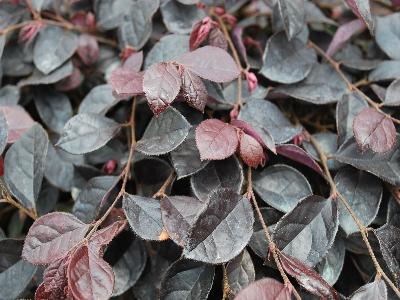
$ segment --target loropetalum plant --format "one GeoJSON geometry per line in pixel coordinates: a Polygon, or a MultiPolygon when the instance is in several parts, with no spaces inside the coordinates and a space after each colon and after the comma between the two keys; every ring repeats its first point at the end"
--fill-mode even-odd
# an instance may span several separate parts
{"type": "Polygon", "coordinates": [[[160,0],[10,0],[0,2],[0,151],[0,299],[248,299],[400,299],[400,144],[397,132],[400,100],[400,1],[378,0],[315,1],[303,0],[160,0]]]}

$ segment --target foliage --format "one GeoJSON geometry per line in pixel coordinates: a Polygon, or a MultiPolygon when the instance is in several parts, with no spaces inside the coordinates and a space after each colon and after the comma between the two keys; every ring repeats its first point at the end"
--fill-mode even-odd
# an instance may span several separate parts
{"type": "Polygon", "coordinates": [[[398,137],[400,96],[400,0],[24,0],[3,0],[0,6],[0,299],[182,299],[400,299],[400,141],[398,137]]]}

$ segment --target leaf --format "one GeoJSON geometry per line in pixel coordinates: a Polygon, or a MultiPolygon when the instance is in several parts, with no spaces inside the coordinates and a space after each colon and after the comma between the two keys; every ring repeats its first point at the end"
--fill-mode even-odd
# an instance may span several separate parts
{"type": "MultiPolygon", "coordinates": [[[[52,263],[48,266],[44,272],[43,277],[43,281],[42,286],[43,284],[44,289],[43,293],[48,293],[38,298],[46,299],[61,298],[61,299],[66,298],[64,294],[64,290],[68,285],[67,274],[67,270],[70,259],[69,255],[64,257],[57,260],[52,263]]],[[[40,295],[43,292],[39,291],[40,295]]],[[[36,295],[35,299],[39,297],[36,295]]],[[[41,288],[39,286],[38,290],[41,288]]],[[[38,291],[35,293],[38,294],[38,291]]]]}
{"type": "Polygon", "coordinates": [[[378,279],[373,282],[365,285],[361,287],[355,292],[352,295],[350,299],[353,300],[384,300],[388,299],[387,296],[387,290],[385,282],[381,279],[378,279]]]}
{"type": "Polygon", "coordinates": [[[390,60],[386,60],[381,62],[369,73],[368,80],[372,82],[379,81],[391,81],[396,79],[400,77],[400,61],[390,60]]]}
{"type": "Polygon", "coordinates": [[[182,91],[185,98],[188,104],[193,107],[202,112],[204,112],[204,109],[207,103],[207,90],[201,78],[194,74],[190,71],[183,68],[181,77],[182,81],[182,91]]]}
{"type": "Polygon", "coordinates": [[[311,293],[321,298],[328,299],[333,299],[338,300],[339,298],[336,291],[316,272],[312,269],[305,265],[300,261],[283,253],[279,253],[279,257],[283,268],[288,274],[296,279],[301,286],[311,293]]]}
{"type": "Polygon", "coordinates": [[[364,109],[368,107],[368,103],[357,93],[353,93],[344,95],[342,99],[337,103],[336,110],[336,120],[338,135],[338,144],[340,145],[353,136],[353,123],[355,116],[364,109]]]}
{"type": "Polygon", "coordinates": [[[300,200],[312,195],[312,190],[310,185],[306,178],[297,170],[287,165],[276,164],[254,174],[253,185],[254,189],[260,196],[263,201],[275,208],[283,212],[289,212],[295,207],[300,200]]]}
{"type": "Polygon", "coordinates": [[[33,51],[33,61],[38,70],[45,74],[48,74],[59,67],[71,57],[78,47],[78,41],[77,36],[73,32],[54,26],[47,26],[41,30],[37,39],[36,39],[33,51]]]}
{"type": "Polygon", "coordinates": [[[76,115],[67,122],[64,128],[60,138],[56,145],[60,147],[64,150],[72,154],[82,154],[94,151],[102,147],[119,132],[121,125],[117,123],[113,120],[96,114],[82,113],[77,115],[76,115]]]}
{"type": "Polygon", "coordinates": [[[376,25],[375,40],[378,45],[391,59],[396,60],[400,60],[400,55],[397,50],[400,45],[400,39],[399,35],[400,31],[400,23],[399,16],[400,18],[400,13],[393,13],[386,16],[376,18],[376,25]]]}
{"type": "Polygon", "coordinates": [[[44,74],[39,71],[40,70],[35,69],[32,74],[32,75],[26,78],[19,81],[18,83],[18,87],[21,87],[33,85],[46,85],[55,83],[69,76],[73,73],[74,69],[72,64],[71,61],[67,61],[67,62],[58,68],[48,74],[44,74]]]}
{"type": "Polygon", "coordinates": [[[285,31],[289,41],[298,34],[303,28],[305,24],[305,1],[301,0],[277,0],[280,16],[283,22],[285,31]]]}
{"type": "Polygon", "coordinates": [[[10,106],[17,105],[20,98],[20,91],[18,87],[14,85],[4,85],[4,86],[0,88],[0,105],[3,106],[10,106]]]}
{"type": "Polygon", "coordinates": [[[121,221],[116,221],[110,225],[102,229],[95,232],[92,236],[89,241],[89,246],[94,253],[99,256],[103,256],[104,252],[104,247],[108,245],[125,227],[126,223],[127,223],[126,220],[119,220],[121,221]]]}
{"type": "Polygon", "coordinates": [[[400,154],[398,150],[400,143],[398,140],[395,147],[395,148],[388,152],[383,154],[375,153],[371,150],[367,150],[364,152],[359,151],[359,149],[353,137],[344,143],[338,150],[334,157],[337,160],[343,163],[349,164],[355,167],[355,168],[369,172],[382,179],[396,186],[400,185],[400,167],[397,162],[400,158],[400,154]]]}
{"type": "Polygon", "coordinates": [[[118,178],[115,176],[99,176],[91,178],[85,186],[80,192],[75,202],[72,210],[74,215],[83,222],[89,223],[93,221],[97,216],[101,207],[102,202],[109,197],[112,191],[118,182],[118,178]]]}
{"type": "Polygon", "coordinates": [[[268,300],[288,300],[292,299],[291,296],[292,292],[290,287],[286,286],[274,279],[270,278],[264,278],[259,280],[258,280],[239,292],[239,293],[235,298],[235,300],[255,300],[259,299],[268,300]]]}
{"type": "Polygon", "coordinates": [[[188,134],[191,126],[187,121],[176,109],[171,107],[167,109],[157,117],[154,116],[147,127],[142,137],[137,143],[136,150],[147,155],[160,155],[165,154],[174,150],[184,141],[188,134]]]}
{"type": "Polygon", "coordinates": [[[189,51],[189,36],[185,35],[172,34],[168,35],[162,37],[153,47],[149,52],[145,59],[145,69],[149,68],[152,65],[157,63],[176,60],[180,56],[189,51]]]}
{"type": "Polygon", "coordinates": [[[161,218],[160,201],[156,199],[134,195],[126,194],[123,199],[123,208],[130,225],[133,231],[143,239],[148,240],[161,240],[165,239],[165,232],[163,228],[163,224],[161,218]]]}
{"type": "Polygon", "coordinates": [[[110,265],[101,258],[87,245],[81,245],[73,254],[67,270],[68,278],[68,282],[69,290],[74,297],[78,299],[87,299],[106,300],[110,298],[112,294],[114,283],[114,274],[110,265]]]}
{"type": "Polygon", "coordinates": [[[158,116],[162,112],[174,101],[180,91],[181,83],[180,75],[176,65],[170,62],[168,63],[159,63],[152,66],[145,71],[143,79],[143,90],[147,99],[149,105],[154,114],[158,116]]]}
{"type": "Polygon", "coordinates": [[[2,154],[5,149],[7,145],[8,136],[8,132],[9,130],[6,118],[4,113],[0,109],[0,155],[2,154]]]}
{"type": "Polygon", "coordinates": [[[400,244],[399,241],[399,237],[400,229],[397,227],[390,224],[386,224],[380,228],[373,230],[379,242],[381,252],[385,261],[395,280],[396,284],[400,283],[399,275],[400,277],[399,248],[400,244]]]}
{"type": "Polygon", "coordinates": [[[272,144],[269,142],[271,135],[277,144],[285,143],[301,132],[302,128],[293,126],[287,118],[283,114],[276,105],[271,102],[259,99],[254,99],[246,104],[240,111],[238,118],[240,120],[248,122],[260,135],[266,145],[272,144]]]}
{"type": "Polygon", "coordinates": [[[263,149],[261,144],[257,140],[251,136],[245,133],[240,133],[240,144],[239,149],[241,158],[249,167],[256,168],[260,165],[260,166],[264,166],[266,161],[266,156],[263,149]]]}
{"type": "Polygon", "coordinates": [[[206,205],[205,201],[193,197],[181,196],[168,196],[161,199],[161,211],[162,221],[169,236],[175,243],[183,247],[185,243],[187,235],[194,224],[196,220],[197,215],[206,205]]]}
{"type": "Polygon", "coordinates": [[[207,299],[213,283],[215,270],[213,266],[194,261],[184,260],[178,260],[168,269],[161,283],[160,300],[169,299],[173,300],[180,299],[195,300],[207,299]]]}
{"type": "Polygon", "coordinates": [[[294,38],[289,41],[283,32],[275,33],[268,41],[263,56],[263,65],[260,71],[261,74],[272,81],[288,84],[298,82],[304,79],[311,72],[313,65],[317,62],[317,57],[314,49],[307,47],[299,38],[294,38]]]}
{"type": "Polygon", "coordinates": [[[78,42],[77,53],[80,58],[84,64],[89,65],[93,64],[94,63],[98,60],[100,52],[99,46],[97,40],[94,36],[87,34],[81,34],[80,36],[79,34],[78,42]]]}
{"type": "Polygon", "coordinates": [[[278,146],[277,147],[277,153],[280,155],[290,158],[290,159],[300,163],[310,168],[322,176],[323,176],[323,172],[321,168],[320,167],[311,156],[302,149],[299,147],[293,144],[283,144],[278,146]]]}
{"type": "Polygon", "coordinates": [[[9,106],[0,106],[0,112],[2,112],[5,118],[7,123],[8,129],[7,144],[11,144],[15,142],[26,132],[32,127],[35,123],[31,117],[24,109],[24,108],[18,105],[11,105],[9,106]]]}
{"type": "Polygon", "coordinates": [[[354,118],[353,125],[354,136],[358,145],[361,149],[363,151],[368,148],[377,153],[383,153],[391,150],[394,146],[396,142],[396,130],[393,121],[375,109],[371,108],[365,108],[354,118]]]}
{"type": "Polygon", "coordinates": [[[332,247],[328,252],[325,258],[321,262],[317,264],[316,268],[318,272],[324,279],[329,285],[333,286],[337,281],[342,271],[344,265],[345,253],[346,248],[344,242],[337,238],[332,247]]]}
{"type": "Polygon", "coordinates": [[[209,161],[203,160],[200,159],[200,155],[196,144],[195,135],[195,127],[191,127],[189,133],[184,142],[171,152],[171,160],[175,170],[177,174],[178,179],[180,179],[196,173],[207,165],[209,161]]]}
{"type": "Polygon", "coordinates": [[[386,106],[399,106],[400,104],[400,79],[396,79],[390,84],[386,91],[386,92],[384,99],[384,103],[382,103],[386,106]]]}
{"type": "Polygon", "coordinates": [[[234,154],[238,146],[238,135],[235,128],[231,125],[223,122],[217,119],[210,119],[202,122],[196,129],[196,141],[197,147],[200,153],[201,160],[222,160],[234,154]]]}
{"type": "MultiPolygon", "coordinates": [[[[377,215],[382,197],[383,190],[380,180],[373,176],[365,172],[348,168],[346,169],[341,169],[336,175],[334,180],[340,194],[344,196],[356,214],[361,223],[365,226],[367,226],[371,224],[377,215]]],[[[347,235],[358,231],[358,227],[344,205],[340,201],[339,206],[339,219],[340,225],[347,235]]]]}
{"type": "Polygon", "coordinates": [[[203,78],[216,82],[229,82],[237,78],[241,74],[235,62],[228,53],[220,48],[211,46],[206,46],[197,49],[191,52],[188,52],[180,56],[177,60],[177,62],[183,65],[186,69],[203,78]]]}
{"type": "Polygon", "coordinates": [[[344,24],[339,27],[335,33],[335,34],[326,52],[327,55],[332,56],[346,44],[353,36],[362,32],[366,28],[365,23],[361,20],[357,19],[352,21],[351,21],[344,24]]]}
{"type": "Polygon", "coordinates": [[[228,43],[222,31],[218,28],[212,28],[208,36],[208,44],[211,46],[217,47],[227,51],[228,47],[228,43]]]}
{"type": "Polygon", "coordinates": [[[199,213],[193,226],[187,237],[183,254],[186,258],[213,264],[217,264],[229,261],[240,253],[248,243],[252,234],[254,218],[252,208],[247,198],[245,198],[231,190],[227,189],[215,190],[209,197],[206,207],[199,213]]]}
{"type": "Polygon", "coordinates": [[[228,280],[230,291],[230,295],[236,295],[239,291],[243,289],[255,281],[255,272],[253,263],[251,259],[250,255],[246,249],[234,259],[227,263],[226,268],[226,272],[228,280]]]}
{"type": "Polygon", "coordinates": [[[112,89],[111,85],[107,84],[102,85],[98,85],[91,89],[89,93],[85,97],[80,104],[79,107],[78,113],[91,113],[95,114],[104,115],[114,106],[120,101],[114,98],[112,94],[112,89]]]}
{"type": "Polygon", "coordinates": [[[15,143],[9,149],[6,154],[4,164],[4,179],[10,191],[24,207],[35,209],[44,173],[48,144],[49,143],[47,134],[39,124],[36,124],[28,131],[15,143]]]}
{"type": "Polygon", "coordinates": [[[301,82],[290,85],[278,87],[275,91],[306,102],[319,105],[331,103],[334,103],[340,100],[347,90],[346,84],[343,80],[334,70],[330,65],[321,63],[316,63],[307,78],[301,82]]]}
{"type": "Polygon", "coordinates": [[[110,76],[110,83],[114,91],[118,97],[127,97],[139,95],[144,93],[143,88],[143,74],[135,71],[128,70],[124,68],[119,67],[112,72],[110,76]]]}
{"type": "Polygon", "coordinates": [[[42,89],[34,91],[33,97],[35,105],[40,117],[47,126],[51,129],[58,133],[62,132],[62,130],[66,122],[71,118],[73,113],[71,104],[69,98],[65,94],[50,90],[46,89],[47,90],[42,89]]]}
{"type": "Polygon", "coordinates": [[[278,248],[284,253],[294,257],[308,266],[313,267],[324,258],[327,252],[333,244],[338,228],[338,206],[334,199],[325,199],[319,196],[314,195],[306,198],[298,203],[295,208],[285,215],[277,224],[274,231],[273,238],[278,248]]]}
{"type": "Polygon", "coordinates": [[[83,239],[90,226],[80,221],[71,214],[59,212],[53,212],[38,218],[30,228],[25,241],[22,253],[23,258],[34,264],[48,264],[62,257],[74,246],[83,239]]]}
{"type": "Polygon", "coordinates": [[[225,188],[228,188],[239,193],[241,189],[244,179],[242,167],[236,157],[231,157],[221,161],[212,161],[203,169],[191,177],[191,185],[194,195],[203,201],[205,201],[213,191],[225,188]]]}
{"type": "Polygon", "coordinates": [[[197,8],[196,5],[188,5],[182,4],[174,0],[168,0],[162,2],[160,9],[164,24],[168,30],[173,33],[186,34],[190,32],[194,24],[206,16],[205,12],[202,10],[197,8]]]}
{"type": "Polygon", "coordinates": [[[375,33],[375,21],[370,8],[369,0],[346,0],[346,2],[350,7],[354,14],[366,24],[371,34],[374,35],[375,33]]]}

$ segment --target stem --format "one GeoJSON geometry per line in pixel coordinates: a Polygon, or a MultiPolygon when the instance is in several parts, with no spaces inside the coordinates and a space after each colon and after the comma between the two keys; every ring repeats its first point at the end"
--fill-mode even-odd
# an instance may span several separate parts
{"type": "Polygon", "coordinates": [[[400,292],[396,286],[385,273],[378,262],[371,246],[368,240],[368,232],[367,228],[363,225],[350,205],[345,197],[338,192],[337,187],[328,168],[327,163],[327,157],[326,155],[316,141],[314,137],[310,136],[310,141],[313,146],[320,157],[321,163],[325,173],[325,176],[331,188],[331,197],[340,199],[342,203],[350,214],[357,226],[361,234],[363,240],[367,248],[369,255],[371,258],[377,273],[376,277],[380,279],[382,276],[400,299],[400,292]]]}
{"type": "MultiPolygon", "coordinates": [[[[257,213],[258,218],[263,228],[264,233],[269,244],[270,251],[271,251],[275,262],[277,267],[286,286],[293,286],[285,272],[282,266],[277,252],[277,248],[271,236],[268,228],[263,218],[262,214],[255,197],[252,186],[252,170],[249,166],[248,171],[248,183],[246,197],[253,202],[254,207],[257,213]]],[[[293,288],[293,294],[297,300],[301,300],[300,296],[294,287],[293,288]]]]}
{"type": "Polygon", "coordinates": [[[223,293],[222,300],[224,300],[229,299],[229,295],[231,292],[231,291],[227,274],[226,265],[223,264],[222,266],[223,270],[223,293]]]}
{"type": "Polygon", "coordinates": [[[174,171],[171,171],[170,175],[168,177],[160,188],[153,196],[153,198],[160,198],[160,199],[165,197],[166,195],[166,189],[171,185],[174,180],[176,176],[174,171]]]}
{"type": "Polygon", "coordinates": [[[343,80],[346,84],[349,91],[351,92],[355,91],[368,102],[371,106],[391,120],[396,124],[400,124],[400,120],[393,117],[389,114],[386,113],[381,109],[379,104],[374,101],[368,96],[360,90],[357,86],[353,84],[341,70],[340,67],[340,63],[331,58],[330,56],[326,54],[324,50],[311,41],[308,42],[308,43],[310,47],[315,49],[320,55],[321,56],[328,61],[328,62],[334,69],[337,73],[343,80]]]}

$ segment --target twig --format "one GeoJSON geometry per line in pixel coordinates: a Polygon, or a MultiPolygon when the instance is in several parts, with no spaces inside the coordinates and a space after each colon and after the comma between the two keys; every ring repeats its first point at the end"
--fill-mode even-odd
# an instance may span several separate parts
{"type": "MultiPolygon", "coordinates": [[[[254,207],[257,213],[258,218],[262,226],[264,233],[269,244],[269,248],[272,254],[277,267],[286,286],[293,286],[285,272],[282,266],[277,253],[277,248],[269,232],[269,230],[264,220],[261,212],[255,197],[252,186],[252,171],[250,167],[248,168],[247,183],[247,190],[246,197],[253,202],[254,207]]],[[[294,287],[293,288],[293,294],[297,300],[301,300],[301,296],[298,293],[294,287]]]]}
{"type": "Polygon", "coordinates": [[[226,265],[224,264],[222,265],[223,271],[223,293],[222,300],[224,300],[228,299],[231,292],[231,288],[230,287],[228,278],[227,274],[226,265]]]}
{"type": "Polygon", "coordinates": [[[342,203],[350,214],[357,226],[361,234],[363,240],[367,248],[369,255],[372,260],[377,273],[377,278],[383,277],[399,298],[400,298],[400,291],[396,286],[385,273],[378,262],[371,246],[368,240],[368,232],[367,228],[363,225],[350,205],[347,200],[342,194],[338,192],[337,187],[328,168],[327,157],[317,142],[314,137],[310,136],[310,141],[313,146],[318,154],[319,155],[326,179],[331,187],[331,197],[340,199],[342,203]]]}
{"type": "Polygon", "coordinates": [[[342,71],[340,68],[340,63],[331,58],[330,56],[326,54],[324,50],[311,41],[308,42],[308,43],[310,47],[316,50],[323,58],[327,60],[337,73],[343,80],[346,84],[348,89],[350,92],[355,91],[362,97],[374,108],[378,111],[386,116],[386,117],[391,119],[394,123],[399,124],[400,124],[400,120],[393,117],[389,114],[386,113],[381,109],[379,104],[374,101],[368,96],[360,90],[357,86],[352,83],[342,71]]]}
{"type": "Polygon", "coordinates": [[[170,175],[168,177],[160,188],[153,196],[153,198],[160,198],[160,199],[165,197],[166,195],[166,191],[167,189],[171,184],[174,180],[176,176],[174,171],[171,171],[170,175]]]}

